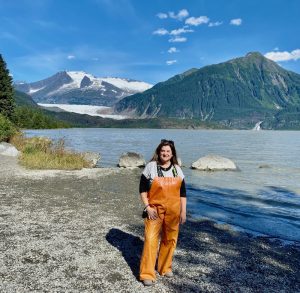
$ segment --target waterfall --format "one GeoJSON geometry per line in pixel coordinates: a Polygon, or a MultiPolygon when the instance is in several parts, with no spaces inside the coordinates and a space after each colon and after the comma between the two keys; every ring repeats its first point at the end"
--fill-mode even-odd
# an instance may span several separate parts
{"type": "Polygon", "coordinates": [[[257,122],[252,130],[256,130],[257,131],[261,130],[261,126],[260,126],[263,121],[258,121],[260,122],[257,122]]]}

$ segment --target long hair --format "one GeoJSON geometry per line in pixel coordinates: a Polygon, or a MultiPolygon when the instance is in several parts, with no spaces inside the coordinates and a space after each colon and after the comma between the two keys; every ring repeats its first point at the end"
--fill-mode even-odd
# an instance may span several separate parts
{"type": "Polygon", "coordinates": [[[159,155],[162,148],[163,147],[165,146],[169,146],[170,147],[172,152],[172,156],[171,160],[170,160],[173,165],[179,165],[178,162],[177,155],[174,142],[172,140],[168,140],[162,139],[159,145],[158,145],[152,158],[151,161],[156,161],[157,163],[161,163],[159,155]]]}

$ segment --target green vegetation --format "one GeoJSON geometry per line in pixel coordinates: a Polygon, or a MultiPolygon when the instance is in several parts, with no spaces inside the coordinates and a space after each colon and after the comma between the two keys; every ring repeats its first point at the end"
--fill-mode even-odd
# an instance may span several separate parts
{"type": "Polygon", "coordinates": [[[6,117],[1,114],[0,115],[0,142],[3,141],[8,142],[9,140],[16,132],[17,131],[16,128],[10,120],[6,117]]]}
{"type": "Polygon", "coordinates": [[[0,53],[0,141],[9,141],[10,137],[15,134],[16,128],[10,120],[13,114],[14,109],[15,105],[13,98],[13,94],[12,79],[7,68],[6,69],[6,64],[2,57],[0,53]]]}
{"type": "Polygon", "coordinates": [[[265,129],[289,130],[300,130],[300,107],[287,107],[287,108],[280,111],[273,116],[271,117],[267,117],[269,118],[263,121],[262,127],[265,129]]]}
{"type": "Polygon", "coordinates": [[[38,106],[36,102],[32,99],[32,97],[25,93],[15,90],[14,93],[14,98],[16,106],[21,106],[21,107],[25,106],[27,107],[38,108],[38,106]]]}
{"type": "Polygon", "coordinates": [[[16,107],[12,115],[11,119],[14,124],[18,127],[24,129],[43,129],[62,128],[66,128],[70,127],[70,124],[66,122],[63,122],[58,119],[53,118],[48,111],[40,109],[36,103],[32,99],[29,95],[15,90],[14,94],[14,98],[16,105],[16,107]]]}
{"type": "Polygon", "coordinates": [[[18,150],[22,152],[21,156],[19,158],[20,163],[24,166],[28,168],[35,169],[52,169],[69,170],[73,170],[91,167],[91,162],[89,162],[84,158],[83,154],[67,151],[65,148],[64,141],[60,140],[54,144],[50,139],[46,138],[38,137],[30,138],[26,138],[20,133],[11,138],[11,143],[15,145],[18,150]]]}
{"type": "Polygon", "coordinates": [[[52,117],[44,111],[38,108],[31,107],[25,106],[17,106],[13,114],[12,119],[13,123],[19,127],[19,128],[32,129],[43,129],[62,128],[66,128],[70,127],[70,123],[60,121],[52,117]]]}
{"type": "Polygon", "coordinates": [[[2,57],[1,53],[0,56],[0,114],[1,114],[6,117],[10,118],[13,112],[15,106],[13,96],[12,78],[11,77],[7,68],[6,69],[6,64],[2,57]]]}

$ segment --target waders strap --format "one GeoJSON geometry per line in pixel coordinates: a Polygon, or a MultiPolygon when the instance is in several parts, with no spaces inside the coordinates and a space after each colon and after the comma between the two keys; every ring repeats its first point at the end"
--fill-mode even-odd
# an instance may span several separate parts
{"type": "MultiPolygon", "coordinates": [[[[164,177],[161,166],[157,164],[157,171],[158,177],[164,177]]],[[[172,167],[172,171],[173,177],[178,177],[178,173],[176,168],[173,164],[172,167]]]]}

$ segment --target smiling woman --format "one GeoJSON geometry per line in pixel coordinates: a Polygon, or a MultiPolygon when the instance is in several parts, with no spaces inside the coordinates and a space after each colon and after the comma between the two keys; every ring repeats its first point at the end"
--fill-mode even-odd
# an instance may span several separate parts
{"type": "Polygon", "coordinates": [[[176,246],[179,229],[179,223],[183,224],[186,220],[186,192],[183,173],[178,164],[175,146],[173,141],[163,139],[156,149],[154,156],[143,172],[140,182],[140,189],[141,199],[145,206],[144,210],[145,218],[145,239],[143,252],[140,267],[140,280],[147,286],[152,286],[156,278],[155,269],[157,250],[159,238],[161,238],[158,259],[158,271],[160,275],[168,277],[173,277],[172,266],[172,259],[176,246]]]}

